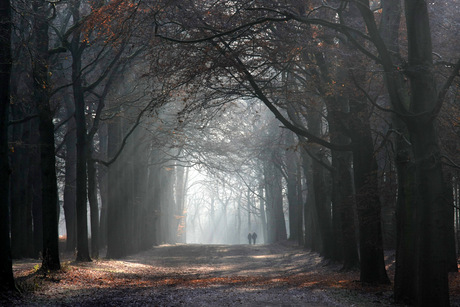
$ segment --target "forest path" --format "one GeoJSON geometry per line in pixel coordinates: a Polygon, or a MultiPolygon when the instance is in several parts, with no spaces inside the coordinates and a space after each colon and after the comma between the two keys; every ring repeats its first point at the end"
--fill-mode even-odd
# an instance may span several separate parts
{"type": "MultiPolygon", "coordinates": [[[[359,272],[338,273],[338,265],[325,265],[317,254],[309,252],[288,242],[280,244],[264,245],[164,245],[118,260],[102,259],[87,263],[78,263],[69,258],[63,260],[63,271],[45,276],[34,272],[38,262],[29,260],[15,261],[14,266],[15,277],[25,288],[32,287],[21,297],[10,300],[9,305],[26,306],[230,306],[383,306],[390,305],[391,288],[377,289],[373,294],[360,292],[356,282],[359,272]],[[380,293],[376,300],[376,291],[380,293]]],[[[73,255],[63,255],[64,259],[73,255]]]]}

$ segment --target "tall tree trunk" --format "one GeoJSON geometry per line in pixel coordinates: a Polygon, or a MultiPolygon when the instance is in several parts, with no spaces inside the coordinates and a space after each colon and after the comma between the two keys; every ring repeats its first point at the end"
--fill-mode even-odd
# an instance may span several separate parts
{"type": "MultiPolygon", "coordinates": [[[[262,182],[259,182],[259,209],[261,217],[259,218],[261,219],[262,231],[264,242],[267,242],[267,227],[266,212],[265,207],[266,209],[266,202],[264,198],[264,186],[262,182]]],[[[260,242],[262,242],[261,238],[260,240],[259,238],[260,242]]]]}
{"type": "Polygon", "coordinates": [[[249,188],[248,187],[246,195],[247,203],[246,201],[247,221],[247,226],[248,232],[252,232],[251,214],[251,197],[250,199],[251,192],[249,188]]]}
{"type": "MultiPolygon", "coordinates": [[[[73,35],[71,44],[72,62],[72,85],[75,108],[75,113],[76,135],[77,140],[76,149],[77,152],[76,157],[76,205],[77,227],[77,261],[82,261],[86,262],[91,261],[89,253],[87,215],[87,204],[88,200],[87,193],[87,135],[86,124],[85,101],[83,89],[82,85],[81,72],[82,67],[81,58],[83,50],[80,45],[80,34],[77,30],[73,35]]],[[[78,5],[72,9],[75,20],[80,20],[78,5]]]]}
{"type": "MultiPolygon", "coordinates": [[[[161,180],[162,184],[161,195],[161,219],[162,227],[161,227],[163,242],[171,244],[175,244],[175,238],[173,238],[173,233],[175,232],[175,228],[174,213],[173,209],[175,205],[173,197],[174,195],[173,191],[174,177],[174,170],[163,166],[161,169],[161,180]]],[[[214,217],[215,212],[214,209],[214,199],[212,199],[212,217],[210,222],[212,231],[211,232],[213,243],[215,243],[215,231],[217,226],[216,221],[214,217]]]]}
{"type": "Polygon", "coordinates": [[[417,133],[411,133],[411,140],[414,147],[414,154],[416,161],[416,179],[417,197],[416,222],[417,226],[416,255],[416,288],[417,306],[449,306],[449,300],[447,272],[448,271],[447,260],[449,255],[447,251],[448,241],[446,219],[449,215],[449,204],[444,201],[445,187],[436,132],[433,125],[425,124],[410,128],[416,129],[417,133]]]}
{"type": "MultiPolygon", "coordinates": [[[[86,130],[85,105],[83,94],[81,90],[81,80],[74,80],[74,93],[76,109],[75,114],[77,134],[77,161],[76,165],[77,169],[76,174],[76,198],[77,232],[77,261],[92,261],[89,254],[88,241],[87,208],[87,153],[86,130]]],[[[79,74],[80,70],[75,68],[75,74],[79,74]]]]}
{"type": "Polygon", "coordinates": [[[185,220],[186,220],[185,215],[185,203],[186,199],[185,194],[188,177],[188,168],[181,166],[176,166],[176,185],[177,205],[175,214],[176,218],[177,240],[178,243],[186,243],[185,220]]]}
{"type": "MultiPolygon", "coordinates": [[[[353,192],[353,180],[351,166],[352,156],[351,152],[331,150],[332,162],[332,171],[334,195],[333,201],[334,211],[334,223],[338,223],[336,230],[340,233],[336,240],[340,241],[338,245],[342,252],[341,257],[343,264],[343,270],[347,270],[359,267],[359,262],[358,247],[355,226],[355,219],[356,211],[353,192]]],[[[336,97],[336,107],[328,106],[329,120],[329,126],[331,137],[331,141],[337,144],[349,144],[349,139],[340,128],[338,124],[340,121],[338,112],[344,111],[345,107],[343,98],[336,97]]]]}
{"type": "Polygon", "coordinates": [[[275,166],[275,154],[272,152],[269,159],[265,163],[264,171],[266,196],[267,210],[267,217],[268,239],[269,243],[282,241],[287,239],[287,234],[283,207],[282,186],[282,177],[281,172],[278,167],[275,166]]]}
{"type": "Polygon", "coordinates": [[[2,292],[15,289],[12,267],[9,221],[9,177],[10,171],[8,163],[8,116],[10,100],[10,92],[9,88],[11,71],[11,12],[9,0],[0,0],[0,247],[0,291],[2,292]]]}
{"type": "Polygon", "coordinates": [[[304,225],[303,210],[304,199],[303,198],[303,191],[302,170],[301,161],[300,156],[297,156],[297,185],[298,207],[298,212],[297,223],[298,245],[300,246],[304,246],[304,236],[303,229],[304,225]]]}
{"type": "Polygon", "coordinates": [[[35,54],[33,64],[34,96],[36,100],[39,117],[40,154],[42,189],[43,249],[42,253],[43,257],[42,268],[46,270],[56,270],[60,269],[60,265],[58,243],[58,196],[57,181],[55,163],[55,144],[54,135],[53,112],[50,105],[48,92],[49,88],[48,75],[49,60],[48,51],[49,38],[48,35],[47,12],[48,4],[38,1],[34,1],[33,6],[36,13],[34,22],[35,54]]]}
{"type": "Polygon", "coordinates": [[[159,237],[158,235],[160,222],[159,221],[160,208],[159,203],[159,189],[160,191],[159,182],[160,181],[159,174],[159,169],[154,163],[156,156],[156,151],[152,150],[150,154],[150,165],[155,165],[149,167],[149,183],[150,191],[149,189],[147,200],[148,207],[149,228],[148,234],[151,241],[151,245],[159,245],[159,237]]]}
{"type": "MultiPolygon", "coordinates": [[[[447,270],[447,232],[446,219],[449,215],[449,206],[444,197],[446,190],[442,168],[437,134],[434,123],[432,114],[419,116],[408,123],[409,130],[413,147],[416,166],[416,180],[417,198],[416,221],[417,228],[416,253],[417,272],[416,276],[417,304],[421,306],[449,306],[449,300],[447,270]]],[[[426,3],[422,1],[406,2],[406,15],[409,49],[409,67],[418,68],[415,72],[409,75],[411,90],[411,112],[421,115],[436,106],[438,97],[432,64],[431,39],[426,3]]]]}
{"type": "MultiPolygon", "coordinates": [[[[318,145],[312,145],[309,149],[313,157],[311,163],[313,184],[312,188],[314,189],[315,201],[314,203],[317,216],[317,220],[321,243],[320,244],[321,247],[320,252],[327,260],[332,258],[334,249],[333,242],[334,244],[332,227],[331,204],[328,200],[330,194],[327,179],[327,171],[321,163],[323,160],[323,152],[318,145]]],[[[315,135],[321,135],[322,120],[321,109],[311,109],[307,116],[309,131],[315,135]]]]}
{"type": "Polygon", "coordinates": [[[213,196],[211,196],[210,205],[210,214],[209,229],[211,229],[210,233],[209,234],[209,239],[208,243],[215,243],[215,232],[216,228],[215,209],[215,200],[213,196]]]}
{"type": "MultiPolygon", "coordinates": [[[[87,215],[87,205],[88,201],[87,188],[87,153],[88,147],[87,142],[86,113],[84,92],[82,84],[82,55],[86,45],[86,42],[81,43],[81,33],[77,28],[73,34],[70,46],[70,50],[72,57],[72,86],[75,109],[76,143],[76,206],[77,228],[77,253],[76,260],[86,262],[91,261],[89,250],[88,234],[87,215]]],[[[79,9],[80,5],[80,1],[75,1],[71,8],[72,12],[72,16],[76,22],[80,21],[80,14],[79,9]]]]}
{"type": "MultiPolygon", "coordinates": [[[[331,150],[332,164],[333,206],[333,218],[335,230],[341,233],[337,236],[335,249],[341,248],[342,253],[343,269],[346,270],[359,266],[358,244],[356,236],[355,225],[355,217],[356,213],[354,191],[354,186],[351,167],[352,153],[347,151],[331,150]]],[[[318,80],[318,85],[325,99],[328,115],[329,130],[332,143],[345,145],[350,143],[350,137],[346,134],[346,130],[342,123],[347,122],[346,118],[346,114],[349,108],[349,100],[340,92],[333,95],[328,95],[325,86],[333,83],[330,73],[329,66],[323,53],[316,53],[315,58],[321,74],[318,80]],[[319,82],[320,78],[323,82],[319,82]]],[[[346,71],[342,68],[337,73],[338,79],[342,80],[346,79],[346,71]]]]}
{"type": "Polygon", "coordinates": [[[424,114],[409,121],[408,126],[413,147],[416,166],[417,207],[416,211],[417,235],[417,272],[416,276],[417,304],[421,306],[449,306],[449,291],[447,274],[449,253],[445,250],[449,247],[448,237],[449,226],[447,227],[451,204],[445,200],[446,186],[444,179],[437,133],[434,121],[434,114],[430,112],[438,107],[438,95],[433,68],[431,36],[427,5],[425,1],[419,0],[415,1],[405,1],[406,22],[408,35],[409,67],[416,71],[409,73],[411,92],[411,111],[416,114],[424,114]]]}
{"type": "Polygon", "coordinates": [[[88,180],[88,195],[90,207],[90,213],[91,235],[91,255],[94,259],[99,257],[99,208],[97,196],[97,178],[95,163],[92,156],[92,144],[89,145],[87,158],[88,180]]]}
{"type": "Polygon", "coordinates": [[[282,175],[280,169],[277,167],[273,167],[273,178],[272,195],[274,203],[273,204],[275,223],[275,242],[283,241],[287,239],[287,233],[284,212],[283,204],[282,187],[282,175]]]}
{"type": "Polygon", "coordinates": [[[406,90],[405,83],[400,71],[395,69],[391,56],[378,32],[376,24],[368,2],[361,0],[359,7],[364,20],[381,58],[386,75],[387,88],[393,107],[400,114],[404,114],[400,118],[406,123],[409,131],[416,165],[415,180],[417,196],[415,213],[417,229],[416,252],[416,265],[417,272],[414,286],[416,290],[417,304],[421,306],[449,306],[449,293],[447,273],[447,259],[446,246],[450,243],[446,242],[448,228],[446,224],[450,204],[443,197],[446,190],[440,157],[440,153],[435,125],[435,120],[442,105],[443,97],[438,97],[433,67],[431,35],[427,5],[423,0],[405,1],[405,7],[408,47],[408,65],[404,73],[409,78],[410,91],[406,90]]]}
{"type": "MultiPolygon", "coordinates": [[[[30,122],[25,122],[27,123],[14,125],[12,130],[13,144],[13,149],[11,153],[11,166],[12,170],[10,180],[14,183],[10,186],[11,220],[11,249],[13,258],[32,257],[36,257],[39,255],[34,253],[33,231],[32,214],[32,192],[29,185],[29,178],[30,170],[29,159],[30,149],[23,144],[30,144],[30,122]]],[[[14,103],[11,107],[13,118],[19,119],[25,116],[14,103]]]]}
{"type": "Polygon", "coordinates": [[[444,197],[449,204],[451,204],[446,212],[446,244],[447,262],[447,266],[448,272],[458,272],[457,256],[456,252],[455,241],[455,229],[454,218],[455,212],[454,201],[453,194],[454,196],[453,187],[453,172],[449,170],[444,172],[446,185],[446,193],[444,197]]]}
{"type": "MultiPolygon", "coordinates": [[[[351,42],[343,45],[351,52],[343,66],[346,66],[347,80],[355,84],[355,89],[346,93],[349,98],[350,116],[348,121],[353,154],[353,165],[359,233],[359,245],[361,261],[361,271],[360,278],[363,283],[390,283],[385,268],[383,248],[383,239],[381,223],[381,206],[378,181],[378,167],[374,152],[374,146],[370,120],[371,110],[366,96],[358,87],[364,88],[367,79],[366,72],[366,60],[364,56],[355,51],[351,42]]],[[[356,24],[364,33],[366,29],[364,21],[360,14],[362,7],[360,3],[349,2],[349,9],[342,14],[347,23],[356,24]]],[[[354,35],[353,40],[363,43],[363,39],[354,35]]]]}
{"type": "Polygon", "coordinates": [[[395,161],[398,178],[398,191],[396,209],[396,226],[397,230],[396,251],[396,260],[394,284],[394,291],[395,301],[400,302],[413,303],[416,299],[415,277],[417,268],[414,259],[416,259],[416,223],[415,219],[416,201],[415,168],[411,146],[406,138],[408,134],[406,127],[398,118],[394,118],[392,122],[394,127],[399,133],[395,142],[396,154],[395,161]]]}
{"type": "Polygon", "coordinates": [[[76,209],[76,133],[74,113],[75,109],[73,103],[66,98],[66,113],[67,117],[73,117],[67,122],[66,148],[65,171],[64,203],[63,207],[65,216],[67,237],[66,244],[66,251],[75,251],[77,244],[76,209]]]}
{"type": "Polygon", "coordinates": [[[359,267],[359,259],[355,225],[355,217],[356,213],[353,192],[353,181],[351,171],[351,153],[347,152],[342,152],[332,151],[332,161],[335,174],[333,175],[335,181],[334,185],[336,190],[335,209],[334,211],[338,218],[339,227],[341,235],[341,244],[342,252],[343,270],[348,270],[359,267]]]}
{"type": "Polygon", "coordinates": [[[273,192],[273,186],[272,188],[273,182],[272,167],[269,161],[264,161],[264,174],[265,196],[265,200],[267,220],[267,232],[266,243],[275,243],[275,220],[274,205],[275,207],[274,201],[275,203],[273,192]]]}
{"type": "MultiPolygon", "coordinates": [[[[415,167],[411,145],[408,140],[409,138],[408,132],[404,122],[399,119],[395,114],[392,118],[392,126],[398,133],[395,142],[395,162],[397,174],[397,189],[398,193],[396,203],[396,259],[394,283],[394,296],[396,302],[405,302],[410,303],[415,302],[416,296],[415,280],[416,272],[416,253],[415,248],[416,234],[415,209],[416,211],[415,167]]],[[[401,14],[401,2],[398,0],[386,0],[382,2],[382,15],[380,25],[380,33],[384,41],[387,48],[392,52],[394,61],[398,61],[399,49],[399,33],[401,14]]]]}
{"type": "Polygon", "coordinates": [[[40,115],[40,123],[39,130],[40,132],[42,176],[42,191],[43,245],[43,259],[42,266],[44,270],[59,270],[60,266],[58,240],[58,200],[57,181],[55,167],[54,125],[52,121],[51,110],[44,105],[42,100],[39,113],[40,115]]]}
{"type": "Polygon", "coordinates": [[[241,217],[241,205],[242,194],[240,193],[238,198],[237,205],[237,212],[236,223],[237,235],[237,243],[240,244],[241,244],[242,240],[241,239],[241,222],[242,224],[241,217]]]}
{"type": "Polygon", "coordinates": [[[298,226],[300,217],[301,207],[299,202],[297,181],[299,177],[297,173],[298,169],[297,165],[298,159],[296,152],[294,150],[295,147],[294,136],[292,132],[288,131],[286,135],[286,143],[287,149],[285,153],[286,169],[287,176],[286,180],[287,184],[287,189],[289,208],[289,226],[290,234],[289,239],[294,241],[298,241],[300,235],[298,226]]]}
{"type": "MultiPolygon", "coordinates": [[[[98,164],[98,176],[99,186],[101,201],[100,224],[100,230],[99,243],[101,247],[105,247],[107,244],[107,218],[108,196],[108,171],[106,167],[102,165],[98,164]]],[[[107,131],[107,126],[105,123],[99,130],[98,136],[99,138],[99,145],[100,149],[99,151],[102,157],[106,160],[108,156],[107,151],[108,140],[107,131]]]]}
{"type": "Polygon", "coordinates": [[[148,150],[143,141],[144,131],[143,129],[135,129],[133,137],[134,137],[133,144],[141,144],[139,145],[133,145],[132,149],[133,153],[131,155],[133,158],[133,193],[132,197],[134,206],[135,206],[133,214],[133,236],[135,236],[135,247],[136,251],[143,250],[145,245],[143,241],[145,240],[144,234],[146,230],[143,219],[145,214],[145,203],[148,186],[147,187],[148,177],[148,169],[144,166],[148,164],[148,150]]]}
{"type": "Polygon", "coordinates": [[[313,187],[313,173],[311,165],[312,164],[312,160],[305,150],[302,150],[302,165],[306,180],[306,185],[308,188],[307,192],[307,196],[304,205],[304,212],[305,234],[305,239],[304,246],[312,251],[319,252],[321,247],[320,248],[319,232],[317,222],[317,216],[315,202],[315,193],[313,187]]]}
{"type": "MultiPolygon", "coordinates": [[[[125,210],[123,206],[122,194],[122,175],[121,171],[122,165],[120,159],[118,159],[108,167],[108,185],[110,188],[108,195],[107,222],[107,257],[110,258],[117,259],[126,255],[125,228],[125,224],[123,221],[125,214],[125,210]]],[[[108,126],[108,152],[113,153],[117,151],[121,143],[121,119],[117,116],[108,126]]]]}
{"type": "Polygon", "coordinates": [[[43,247],[43,210],[42,195],[41,164],[35,162],[40,160],[40,139],[38,125],[39,127],[39,119],[35,120],[31,120],[32,130],[32,139],[33,149],[29,158],[29,164],[31,167],[29,170],[29,177],[28,186],[31,187],[32,201],[33,223],[34,249],[34,254],[38,256],[41,252],[43,247]]]}
{"type": "MultiPolygon", "coordinates": [[[[364,121],[355,126],[361,129],[353,129],[354,133],[352,135],[354,182],[355,182],[356,198],[358,217],[361,266],[360,278],[361,282],[370,283],[388,283],[390,282],[385,269],[381,223],[381,207],[378,188],[378,168],[374,153],[373,142],[369,124],[363,127],[364,121]]],[[[367,107],[366,103],[362,104],[360,103],[351,114],[369,114],[362,109],[367,107]]]]}

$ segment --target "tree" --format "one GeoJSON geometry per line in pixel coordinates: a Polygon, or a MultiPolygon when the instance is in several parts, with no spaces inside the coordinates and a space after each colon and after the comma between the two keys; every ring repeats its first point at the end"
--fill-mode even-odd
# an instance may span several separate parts
{"type": "Polygon", "coordinates": [[[42,268],[45,270],[56,270],[60,269],[60,265],[58,241],[58,197],[56,171],[54,130],[53,118],[54,114],[50,104],[49,87],[49,48],[48,25],[47,19],[49,10],[49,5],[40,1],[33,1],[33,8],[36,14],[34,21],[34,47],[35,52],[34,57],[33,73],[34,79],[34,95],[36,98],[37,108],[39,116],[40,152],[41,174],[42,181],[43,235],[43,254],[42,268]]]}
{"type": "MultiPolygon", "coordinates": [[[[347,4],[336,7],[320,7],[309,15],[301,13],[291,7],[281,5],[276,1],[269,3],[251,2],[252,7],[248,10],[237,9],[232,11],[241,14],[255,12],[252,19],[244,19],[237,27],[233,24],[229,27],[210,19],[201,19],[201,25],[192,25],[197,36],[182,37],[182,31],[172,41],[201,44],[206,41],[214,40],[214,47],[221,50],[224,57],[232,60],[238,71],[243,75],[241,79],[247,81],[253,88],[256,95],[262,96],[262,87],[257,85],[257,80],[244,65],[246,58],[235,57],[240,46],[234,42],[250,29],[263,30],[257,25],[278,21],[294,20],[302,24],[328,27],[342,34],[358,50],[384,68],[386,84],[393,110],[408,127],[416,164],[415,171],[416,191],[422,191],[416,202],[416,225],[421,226],[426,233],[418,237],[415,256],[419,261],[417,272],[423,272],[416,277],[417,298],[420,304],[437,304],[446,305],[447,301],[446,259],[442,257],[442,238],[449,238],[448,229],[441,226],[448,216],[447,211],[448,205],[442,201],[445,189],[434,122],[439,111],[446,91],[458,71],[459,61],[454,66],[454,71],[438,94],[434,76],[428,13],[426,3],[422,1],[406,2],[406,23],[408,47],[408,64],[404,66],[395,64],[386,45],[379,33],[376,20],[378,15],[373,12],[368,2],[363,0],[358,3],[359,12],[364,21],[368,34],[362,32],[362,27],[348,23],[342,19],[337,22],[333,13],[324,15],[332,17],[329,21],[321,15],[322,9],[331,10],[339,15],[348,9],[347,4]],[[360,44],[362,40],[370,41],[378,52],[378,57],[364,44],[360,44]],[[438,286],[427,289],[427,280],[435,281],[438,286]],[[227,45],[223,37],[229,37],[232,43],[227,45]],[[406,77],[409,82],[410,92],[404,81],[406,77]],[[206,32],[214,26],[214,30],[206,32]]],[[[366,161],[370,161],[366,171],[359,171],[361,183],[357,182],[358,186],[364,183],[371,189],[374,199],[373,203],[378,203],[375,179],[365,178],[376,170],[375,161],[367,160],[372,154],[371,146],[360,147],[357,142],[365,137],[367,145],[371,143],[369,136],[355,134],[355,153],[358,159],[366,151],[366,161]]],[[[262,99],[285,125],[301,135],[324,145],[324,141],[318,139],[286,121],[282,115],[268,99],[262,99]]],[[[360,94],[351,97],[354,109],[359,110],[366,106],[365,101],[367,97],[360,94]]],[[[363,217],[372,215],[379,210],[379,206],[372,206],[373,210],[367,212],[368,208],[362,207],[360,211],[363,217]]],[[[379,215],[373,218],[376,237],[380,242],[379,231],[379,215]]],[[[385,274],[376,274],[377,280],[387,282],[385,274]]],[[[196,13],[201,12],[198,7],[193,7],[187,12],[196,13]]],[[[378,264],[382,268],[382,256],[379,250],[378,264]]],[[[445,241],[445,246],[451,246],[449,242],[445,241]]],[[[209,7],[203,6],[203,10],[209,10],[209,7]]],[[[385,272],[379,268],[376,272],[385,272]]],[[[365,128],[366,134],[370,130],[365,128]]],[[[214,3],[213,8],[218,6],[214,3]]]]}
{"type": "Polygon", "coordinates": [[[65,146],[66,151],[65,160],[65,184],[63,197],[64,205],[63,204],[66,226],[66,232],[67,236],[66,241],[66,251],[74,251],[77,246],[77,236],[76,213],[76,191],[75,187],[76,183],[76,135],[74,114],[75,110],[74,105],[69,96],[65,101],[66,115],[69,119],[66,126],[67,132],[66,131],[65,146]]]}
{"type": "MultiPolygon", "coordinates": [[[[68,159],[68,179],[72,180],[72,174],[75,170],[75,191],[67,188],[68,193],[75,192],[75,195],[67,195],[66,210],[69,214],[65,216],[69,223],[70,236],[75,228],[77,232],[77,261],[91,261],[88,242],[87,207],[88,200],[90,205],[91,227],[91,253],[94,257],[98,257],[99,247],[99,207],[97,199],[96,169],[93,157],[95,142],[94,138],[98,131],[106,98],[112,89],[113,81],[122,62],[121,58],[125,53],[125,48],[131,32],[111,20],[110,14],[114,12],[114,7],[122,12],[117,21],[130,14],[128,11],[119,10],[118,4],[129,10],[133,7],[123,1],[107,3],[95,2],[85,16],[88,2],[84,1],[75,1],[67,6],[67,10],[60,11],[63,16],[61,29],[55,28],[62,49],[71,53],[71,74],[64,76],[70,79],[68,84],[63,84],[61,88],[72,87],[73,106],[69,108],[74,116],[75,121],[71,121],[69,127],[75,122],[75,132],[71,130],[71,136],[67,139],[69,159],[75,153],[75,165],[68,159]],[[69,144],[72,140],[74,132],[77,144],[69,144]],[[74,221],[73,214],[75,210],[76,216],[76,226],[73,226],[74,221]],[[89,102],[92,98],[97,102],[93,104],[89,102]],[[75,208],[72,201],[75,196],[75,208]],[[69,25],[69,19],[74,23],[69,25]],[[88,116],[91,112],[95,116],[88,116]]],[[[71,235],[70,240],[75,239],[71,235]]]]}
{"type": "MultiPolygon", "coordinates": [[[[414,174],[416,197],[413,217],[415,222],[417,236],[415,247],[416,275],[412,285],[415,295],[415,299],[411,292],[406,295],[416,300],[417,305],[424,306],[449,306],[447,271],[447,254],[444,249],[450,244],[443,239],[448,237],[445,224],[450,204],[446,203],[444,197],[446,188],[440,158],[439,141],[435,125],[435,121],[443,102],[446,91],[460,67],[460,59],[457,63],[451,76],[438,92],[433,66],[431,35],[427,4],[423,1],[405,1],[406,32],[408,45],[408,63],[402,72],[399,66],[395,65],[389,50],[378,31],[374,17],[368,3],[361,0],[359,8],[367,27],[369,34],[379,53],[381,63],[386,73],[386,84],[392,106],[398,116],[407,126],[410,136],[415,164],[415,174],[414,174]],[[404,77],[408,77],[409,83],[408,88],[404,82],[404,77]]],[[[411,219],[412,215],[405,217],[411,219]]]]}
{"type": "Polygon", "coordinates": [[[0,244],[1,248],[0,255],[0,291],[15,290],[15,285],[13,276],[10,239],[8,200],[9,186],[9,175],[10,171],[8,163],[8,117],[10,98],[9,88],[11,69],[11,9],[9,0],[2,0],[0,3],[0,89],[0,198],[0,244]]]}
{"type": "Polygon", "coordinates": [[[298,185],[302,181],[298,179],[301,176],[299,167],[300,161],[295,149],[297,144],[295,142],[293,133],[287,132],[285,136],[286,148],[285,152],[286,178],[289,207],[289,239],[298,242],[302,242],[303,238],[302,209],[302,195],[301,190],[298,185]]]}

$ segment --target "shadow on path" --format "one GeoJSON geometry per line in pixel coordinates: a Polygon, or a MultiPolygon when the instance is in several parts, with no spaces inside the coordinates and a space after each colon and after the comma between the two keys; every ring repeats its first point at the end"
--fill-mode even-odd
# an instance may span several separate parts
{"type": "Polygon", "coordinates": [[[318,255],[307,251],[288,242],[278,244],[266,245],[202,245],[194,244],[164,245],[118,260],[104,259],[96,260],[90,263],[76,263],[71,255],[67,255],[69,261],[63,261],[63,270],[46,276],[36,274],[34,268],[38,262],[27,260],[14,262],[15,277],[28,289],[22,297],[10,299],[7,303],[14,306],[215,306],[348,306],[388,306],[386,298],[375,303],[375,298],[350,297],[351,292],[342,286],[354,286],[354,280],[358,278],[359,272],[338,273],[339,266],[325,266],[318,255]]]}

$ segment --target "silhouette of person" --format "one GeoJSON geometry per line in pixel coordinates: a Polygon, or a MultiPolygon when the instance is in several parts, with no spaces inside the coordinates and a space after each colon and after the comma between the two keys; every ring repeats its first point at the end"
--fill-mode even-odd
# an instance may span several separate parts
{"type": "Polygon", "coordinates": [[[247,237],[248,239],[250,245],[251,243],[252,236],[250,232],[247,237]]]}
{"type": "Polygon", "coordinates": [[[255,245],[256,244],[257,234],[254,232],[252,235],[253,244],[255,245]]]}

